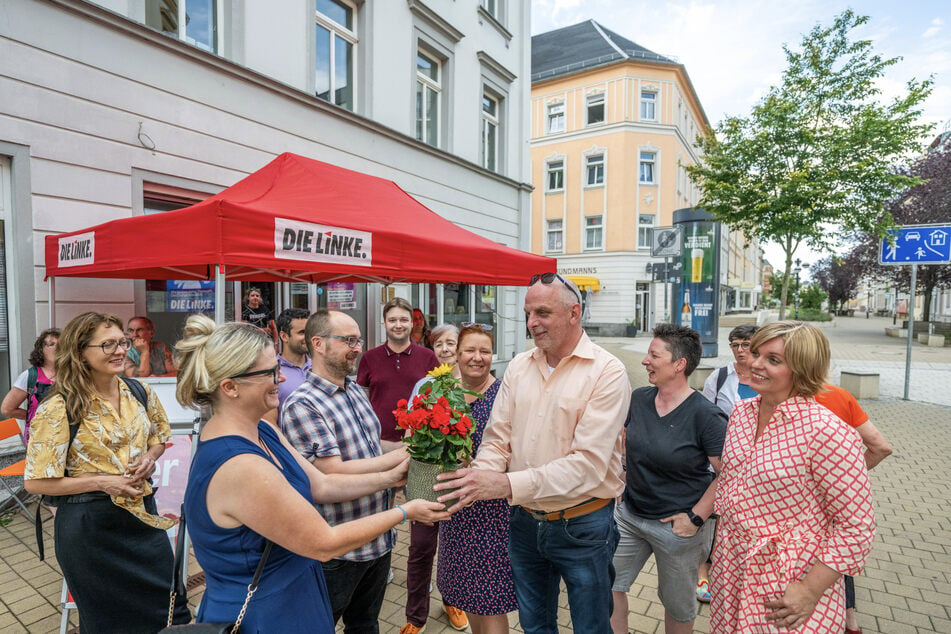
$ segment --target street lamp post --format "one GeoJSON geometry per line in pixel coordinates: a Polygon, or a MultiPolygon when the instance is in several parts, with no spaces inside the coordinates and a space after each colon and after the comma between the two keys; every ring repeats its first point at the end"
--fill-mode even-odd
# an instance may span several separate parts
{"type": "Polygon", "coordinates": [[[794,319],[799,320],[799,304],[800,284],[799,277],[801,269],[801,261],[798,257],[795,261],[796,267],[794,268],[795,280],[796,284],[794,298],[794,319]]]}

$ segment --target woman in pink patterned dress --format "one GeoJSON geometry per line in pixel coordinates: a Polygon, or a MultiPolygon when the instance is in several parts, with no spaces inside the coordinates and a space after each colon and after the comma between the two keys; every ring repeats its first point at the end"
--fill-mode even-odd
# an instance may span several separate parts
{"type": "Polygon", "coordinates": [[[738,403],[730,418],[716,500],[716,512],[720,515],[711,576],[711,633],[758,633],[795,631],[799,634],[843,633],[845,614],[842,574],[859,574],[873,542],[875,527],[869,481],[859,436],[812,398],[822,387],[830,360],[829,344],[819,329],[799,322],[784,321],[763,326],[752,338],[752,386],[761,396],[738,403]]]}

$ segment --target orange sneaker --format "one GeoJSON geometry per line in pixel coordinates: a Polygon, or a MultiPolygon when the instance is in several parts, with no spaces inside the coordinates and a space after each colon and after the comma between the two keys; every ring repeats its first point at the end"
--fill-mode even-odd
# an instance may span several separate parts
{"type": "Polygon", "coordinates": [[[468,619],[465,612],[462,610],[444,603],[443,606],[451,626],[455,629],[461,631],[466,629],[469,624],[468,619]]]}
{"type": "Polygon", "coordinates": [[[424,631],[425,626],[417,626],[411,623],[407,623],[399,630],[399,634],[419,634],[424,631]]]}

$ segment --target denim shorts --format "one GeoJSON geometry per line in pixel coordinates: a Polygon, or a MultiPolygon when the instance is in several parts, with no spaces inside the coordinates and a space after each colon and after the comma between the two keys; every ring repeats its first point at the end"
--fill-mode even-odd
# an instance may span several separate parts
{"type": "Polygon", "coordinates": [[[654,554],[658,580],[658,595],[668,614],[677,622],[689,622],[694,620],[696,615],[696,588],[699,566],[708,558],[713,524],[704,524],[693,537],[679,537],[673,531],[673,522],[663,523],[658,520],[645,519],[632,514],[626,504],[622,502],[615,510],[615,518],[620,534],[620,541],[614,557],[616,577],[612,590],[627,593],[651,554],[654,554]]]}

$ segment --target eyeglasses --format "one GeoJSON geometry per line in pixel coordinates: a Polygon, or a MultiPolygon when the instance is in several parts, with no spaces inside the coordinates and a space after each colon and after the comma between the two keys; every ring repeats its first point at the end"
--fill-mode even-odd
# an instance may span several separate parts
{"type": "Polygon", "coordinates": [[[734,350],[738,350],[742,349],[745,350],[750,349],[750,343],[751,342],[747,341],[742,342],[730,343],[730,347],[734,350]]]}
{"type": "Polygon", "coordinates": [[[259,376],[271,375],[274,384],[280,384],[280,365],[278,364],[271,368],[244,373],[230,377],[228,378],[235,379],[259,376]]]}
{"type": "Polygon", "coordinates": [[[131,347],[132,341],[126,338],[115,340],[109,340],[96,344],[89,343],[84,347],[98,347],[102,350],[104,354],[111,354],[115,353],[117,349],[121,348],[123,351],[127,351],[131,347]]]}
{"type": "Polygon", "coordinates": [[[572,284],[569,284],[568,280],[560,275],[560,274],[548,272],[549,273],[536,274],[531,277],[530,284],[533,285],[540,280],[542,284],[549,285],[557,279],[577,297],[580,304],[582,301],[580,294],[572,284]]]}
{"type": "Polygon", "coordinates": [[[324,335],[320,335],[318,336],[333,338],[346,342],[347,346],[352,349],[365,345],[365,339],[356,337],[348,336],[342,336],[331,334],[326,334],[324,335]]]}
{"type": "Polygon", "coordinates": [[[47,342],[43,344],[43,347],[48,348],[53,348],[57,346],[58,345],[58,341],[53,341],[51,342],[47,342]]]}
{"type": "Polygon", "coordinates": [[[473,322],[462,322],[461,324],[462,328],[479,328],[485,332],[489,332],[493,331],[494,327],[492,324],[488,324],[473,322]]]}

